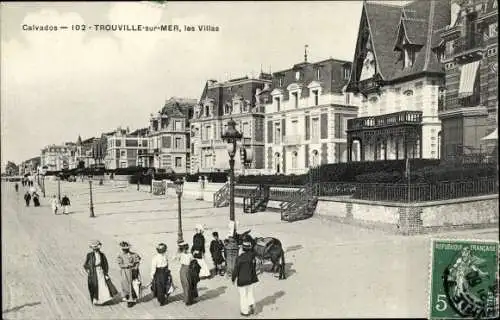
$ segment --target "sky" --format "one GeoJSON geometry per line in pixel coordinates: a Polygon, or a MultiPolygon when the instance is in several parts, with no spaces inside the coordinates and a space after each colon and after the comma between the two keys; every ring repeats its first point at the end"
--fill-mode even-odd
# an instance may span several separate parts
{"type": "MultiPolygon", "coordinates": [[[[244,76],[257,76],[261,68],[266,72],[283,70],[303,61],[304,45],[308,44],[308,61],[312,62],[330,58],[352,61],[354,52],[362,6],[362,1],[246,2],[167,2],[163,4],[152,2],[2,2],[0,10],[1,32],[1,167],[9,160],[17,163],[38,155],[45,145],[75,141],[80,134],[83,140],[127,125],[132,130],[147,126],[150,113],[160,110],[166,99],[173,96],[199,99],[207,79],[223,81],[244,76]],[[104,31],[86,30],[28,31],[23,29],[29,26],[94,25],[139,24],[151,26],[162,24],[178,24],[183,32],[162,32],[104,31]],[[184,26],[208,25],[219,27],[219,32],[184,32],[184,26]]],[[[392,5],[400,5],[403,1],[391,1],[392,5]]]]}

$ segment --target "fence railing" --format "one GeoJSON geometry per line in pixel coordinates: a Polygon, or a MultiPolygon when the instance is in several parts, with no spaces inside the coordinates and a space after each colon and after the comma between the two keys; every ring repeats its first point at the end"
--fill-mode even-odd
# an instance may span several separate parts
{"type": "Polygon", "coordinates": [[[445,200],[492,194],[498,194],[498,179],[494,178],[482,178],[468,181],[451,181],[432,184],[427,183],[425,184],[420,183],[410,184],[358,184],[352,198],[359,199],[377,201],[415,202],[445,200]]]}

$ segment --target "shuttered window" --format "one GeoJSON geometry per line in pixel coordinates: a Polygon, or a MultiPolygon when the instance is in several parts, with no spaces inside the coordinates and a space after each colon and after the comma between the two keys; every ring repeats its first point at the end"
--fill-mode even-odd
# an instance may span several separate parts
{"type": "Polygon", "coordinates": [[[282,136],[286,136],[286,123],[285,119],[282,119],[282,136]]]}
{"type": "Polygon", "coordinates": [[[267,136],[268,143],[272,143],[273,141],[273,126],[272,121],[268,121],[267,136]]]}
{"type": "Polygon", "coordinates": [[[169,136],[164,137],[166,136],[162,137],[162,148],[171,148],[171,137],[169,136]]]}
{"type": "Polygon", "coordinates": [[[326,113],[322,113],[321,116],[320,120],[321,122],[320,126],[321,126],[320,130],[321,134],[320,135],[321,139],[327,139],[328,137],[328,116],[326,113]]]}
{"type": "Polygon", "coordinates": [[[310,117],[311,116],[307,115],[305,117],[305,140],[309,140],[310,138],[310,117]]]}
{"type": "Polygon", "coordinates": [[[308,168],[309,166],[309,144],[305,144],[305,167],[308,168]]]}
{"type": "Polygon", "coordinates": [[[335,138],[341,138],[341,115],[339,114],[335,114],[334,129],[335,127],[335,138]]]}

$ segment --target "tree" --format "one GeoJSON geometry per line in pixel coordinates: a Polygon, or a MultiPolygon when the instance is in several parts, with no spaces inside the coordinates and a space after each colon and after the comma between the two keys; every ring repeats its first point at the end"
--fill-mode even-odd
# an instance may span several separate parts
{"type": "Polygon", "coordinates": [[[15,162],[8,161],[6,165],[6,166],[5,170],[7,175],[11,176],[15,175],[19,175],[19,166],[14,163],[15,162]]]}

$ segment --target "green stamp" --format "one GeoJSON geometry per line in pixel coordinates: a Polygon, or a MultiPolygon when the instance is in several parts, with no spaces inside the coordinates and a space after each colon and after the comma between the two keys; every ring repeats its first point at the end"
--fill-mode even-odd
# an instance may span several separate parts
{"type": "Polygon", "coordinates": [[[491,241],[445,240],[432,240],[432,251],[430,283],[430,319],[488,319],[497,318],[499,314],[498,288],[499,254],[499,243],[491,241]]]}

